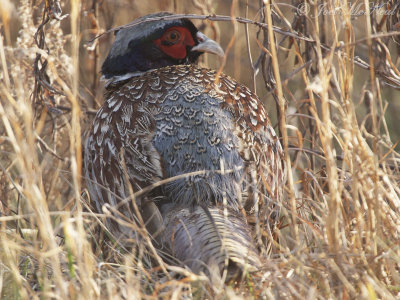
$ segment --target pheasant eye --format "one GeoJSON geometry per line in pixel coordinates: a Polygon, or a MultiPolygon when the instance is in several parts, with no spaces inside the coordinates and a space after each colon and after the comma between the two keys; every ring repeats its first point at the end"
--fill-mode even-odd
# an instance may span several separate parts
{"type": "Polygon", "coordinates": [[[165,40],[168,42],[172,43],[176,43],[180,38],[180,32],[176,30],[172,30],[168,32],[167,32],[165,36],[165,40]]]}

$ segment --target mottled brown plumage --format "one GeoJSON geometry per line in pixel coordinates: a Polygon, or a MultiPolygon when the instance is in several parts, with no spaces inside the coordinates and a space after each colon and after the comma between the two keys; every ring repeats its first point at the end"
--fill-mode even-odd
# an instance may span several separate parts
{"type": "MultiPolygon", "coordinates": [[[[221,270],[232,265],[254,271],[260,266],[259,251],[265,246],[260,231],[269,230],[276,220],[284,179],[284,168],[281,147],[264,108],[257,96],[244,86],[224,74],[217,75],[215,71],[193,65],[198,56],[204,42],[213,44],[184,21],[150,21],[145,29],[149,30],[149,40],[131,41],[127,50],[122,45],[128,43],[118,35],[132,36],[135,26],[127,29],[128,33],[119,32],[112,52],[107,59],[103,68],[104,76],[111,79],[107,87],[106,100],[98,112],[89,131],[85,152],[85,169],[90,195],[100,213],[105,206],[117,210],[133,223],[137,218],[131,201],[136,201],[149,232],[155,238],[157,247],[169,249],[170,253],[197,273],[215,263],[221,270]],[[144,53],[140,53],[141,43],[155,55],[164,55],[159,46],[171,27],[179,37],[190,31],[181,30],[179,26],[189,26],[193,40],[186,36],[182,41],[190,40],[179,52],[179,58],[169,65],[143,71],[128,65],[133,74],[128,76],[107,63],[114,60],[134,62],[137,56],[143,57],[144,53]],[[163,180],[166,181],[133,200],[130,193],[140,191],[163,180]],[[152,33],[152,22],[167,22],[155,28],[152,33]],[[181,55],[185,50],[189,58],[181,60],[181,55]]],[[[122,238],[137,238],[132,229],[109,219],[107,226],[116,236],[122,238]]],[[[175,35],[169,34],[168,38],[174,41],[175,35]]],[[[155,60],[166,61],[156,56],[155,60]]],[[[167,55],[173,55],[172,49],[167,55]]],[[[167,48],[171,43],[164,43],[167,48]]]]}

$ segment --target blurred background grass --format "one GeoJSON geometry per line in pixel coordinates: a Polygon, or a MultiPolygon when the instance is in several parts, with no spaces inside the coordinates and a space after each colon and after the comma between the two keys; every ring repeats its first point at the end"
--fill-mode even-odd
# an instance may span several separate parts
{"type": "MultiPolygon", "coordinates": [[[[314,19],[312,10],[307,18],[295,14],[298,7],[309,1],[275,1],[272,14],[274,25],[285,31],[294,28],[298,35],[320,40],[324,47],[277,33],[278,55],[272,58],[278,61],[286,103],[287,129],[294,182],[287,187],[289,197],[282,205],[284,212],[280,228],[279,251],[265,261],[265,268],[252,279],[222,287],[194,275],[174,270],[181,276],[173,279],[161,276],[157,269],[142,264],[137,253],[119,255],[115,263],[107,261],[100,250],[93,245],[93,232],[100,221],[86,206],[84,184],[81,174],[81,144],[94,113],[103,102],[100,68],[113,40],[113,34],[107,34],[90,44],[91,39],[109,29],[129,22],[140,16],[157,11],[169,11],[177,13],[231,15],[264,22],[264,1],[183,0],[159,1],[59,1],[63,15],[57,15],[57,1],[0,0],[1,30],[0,67],[0,213],[0,290],[3,298],[95,298],[176,297],[192,291],[196,298],[231,297],[297,298],[392,299],[400,296],[400,217],[398,155],[400,132],[398,121],[399,104],[399,43],[396,33],[400,27],[400,15],[397,1],[376,1],[382,8],[373,10],[370,28],[365,15],[346,15],[342,5],[365,5],[366,1],[321,1],[320,12],[336,11],[314,19]],[[372,40],[369,48],[368,36],[387,32],[392,34],[372,40]],[[361,67],[373,62],[373,72],[361,67]],[[295,212],[290,202],[290,191],[295,200],[295,212]],[[48,17],[54,18],[41,27],[42,21],[48,17]],[[330,143],[329,135],[333,136],[332,149],[326,146],[330,143]],[[329,87],[324,97],[323,83],[329,87]],[[329,110],[322,105],[329,102],[329,110]],[[320,49],[323,59],[317,55],[320,49]]],[[[277,104],[269,87],[275,88],[271,63],[260,45],[268,48],[267,33],[250,24],[248,44],[244,25],[230,22],[193,20],[195,24],[206,34],[219,42],[228,53],[224,72],[256,91],[266,106],[273,123],[278,131],[277,104]],[[249,46],[253,64],[260,62],[257,75],[253,81],[253,68],[249,58],[249,46]]],[[[222,63],[214,57],[204,56],[200,64],[217,70],[222,63]]]]}
{"type": "MultiPolygon", "coordinates": [[[[108,34],[99,39],[95,51],[88,51],[88,43],[94,36],[114,27],[126,24],[141,16],[157,11],[167,11],[181,13],[213,14],[230,15],[232,8],[234,15],[243,17],[247,15],[249,19],[256,20],[260,18],[258,1],[248,1],[244,0],[236,1],[194,1],[176,0],[154,1],[81,1],[80,31],[79,68],[80,95],[90,107],[96,108],[102,101],[102,90],[99,86],[100,68],[113,41],[113,33],[108,34]]],[[[233,38],[233,48],[228,52],[227,63],[223,71],[248,86],[253,88],[253,71],[249,63],[249,59],[244,26],[239,24],[233,25],[229,22],[213,22],[194,20],[195,24],[206,34],[215,39],[225,48],[233,38]]],[[[278,53],[281,73],[283,79],[290,78],[287,82],[288,88],[297,100],[304,95],[304,85],[300,75],[290,76],[295,68],[295,56],[293,49],[285,50],[286,42],[278,53]]],[[[7,19],[7,26],[2,26],[2,32],[9,31],[9,43],[15,46],[20,30],[25,26],[20,7],[22,2],[14,0],[2,0],[1,11],[3,19],[7,19]]],[[[385,118],[388,125],[392,142],[400,139],[400,127],[397,122],[400,106],[398,87],[382,85],[382,100],[391,107],[385,111],[385,118]]],[[[354,71],[355,76],[352,99],[356,105],[356,109],[360,122],[366,114],[363,90],[368,89],[368,82],[369,74],[364,69],[356,67],[354,71]]],[[[363,11],[362,2],[357,1],[346,4],[354,6],[352,21],[354,40],[360,40],[366,37],[364,16],[356,16],[363,11]]],[[[270,93],[266,90],[260,71],[256,77],[256,92],[269,108],[271,118],[276,121],[274,104],[270,93]]],[[[58,24],[61,30],[58,34],[63,43],[58,46],[63,46],[68,55],[71,51],[71,29],[70,18],[66,17],[58,24]]],[[[288,0],[279,2],[278,6],[288,21],[292,20],[298,8],[303,8],[303,1],[293,1],[288,0]]],[[[257,36],[261,41],[262,35],[255,26],[250,26],[249,31],[250,49],[253,59],[257,59],[260,53],[260,48],[255,40],[257,36]]],[[[32,21],[30,25],[38,26],[43,6],[42,1],[35,1],[31,3],[33,11],[32,21]]],[[[368,49],[366,43],[360,43],[355,50],[355,55],[368,62],[368,49]]],[[[374,4],[381,9],[376,14],[380,22],[387,10],[384,1],[379,1],[374,4]]],[[[206,57],[203,64],[215,69],[220,65],[214,56],[206,57]]],[[[394,56],[392,61],[397,62],[396,43],[390,43],[388,49],[394,56]]],[[[64,14],[68,14],[70,10],[70,1],[60,2],[64,14]]],[[[284,21],[276,15],[274,19],[276,25],[286,27],[284,21]]],[[[329,39],[331,33],[330,28],[322,27],[324,36],[329,39]]],[[[328,7],[320,8],[322,20],[324,10],[329,13],[328,7]]],[[[337,9],[344,4],[335,4],[337,9]]],[[[339,34],[339,38],[344,34],[342,30],[339,34]]],[[[288,100],[288,106],[294,105],[288,100]]],[[[35,27],[31,27],[32,35],[35,27]]]]}

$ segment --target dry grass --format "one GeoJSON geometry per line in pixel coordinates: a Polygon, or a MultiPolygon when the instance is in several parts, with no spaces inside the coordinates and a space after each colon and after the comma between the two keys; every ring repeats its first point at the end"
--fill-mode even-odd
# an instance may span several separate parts
{"type": "MultiPolygon", "coordinates": [[[[262,6],[263,1],[253,1],[246,8],[246,1],[101,1],[78,0],[61,2],[63,11],[70,14],[63,19],[57,12],[57,1],[0,0],[0,225],[0,295],[5,299],[14,298],[91,299],[178,298],[192,293],[195,299],[220,298],[394,299],[400,297],[400,205],[398,135],[398,91],[400,87],[399,52],[400,9],[396,1],[376,1],[369,16],[355,14],[373,4],[365,0],[355,2],[324,0],[321,6],[306,5],[301,1],[274,2],[270,8],[262,6]],[[102,89],[99,83],[99,67],[112,39],[111,33],[89,46],[85,42],[113,26],[124,24],[141,15],[160,10],[182,13],[234,15],[248,18],[264,24],[265,32],[256,25],[227,22],[195,20],[205,33],[230,47],[224,71],[256,90],[278,125],[287,160],[291,165],[279,234],[279,244],[260,272],[246,277],[240,282],[223,285],[217,280],[195,275],[184,269],[163,264],[159,268],[152,258],[157,256],[144,246],[129,254],[112,244],[109,253],[103,252],[97,230],[102,223],[102,216],[93,214],[85,203],[86,196],[81,171],[84,133],[95,111],[102,102],[102,89]],[[295,14],[299,6],[309,8],[306,15],[295,14]],[[271,31],[271,22],[284,33],[271,31]]],[[[218,69],[219,64],[209,58],[207,65],[218,69]]]]}

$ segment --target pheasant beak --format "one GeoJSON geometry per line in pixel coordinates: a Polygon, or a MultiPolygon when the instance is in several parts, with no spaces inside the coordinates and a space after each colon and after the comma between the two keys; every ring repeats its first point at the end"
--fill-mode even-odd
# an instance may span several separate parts
{"type": "Polygon", "coordinates": [[[213,40],[209,38],[201,32],[197,32],[196,36],[198,41],[199,41],[199,44],[195,46],[190,50],[192,51],[205,52],[215,54],[219,56],[220,57],[224,57],[224,52],[223,50],[218,43],[213,40]]]}

